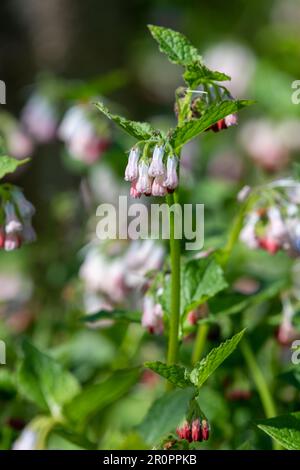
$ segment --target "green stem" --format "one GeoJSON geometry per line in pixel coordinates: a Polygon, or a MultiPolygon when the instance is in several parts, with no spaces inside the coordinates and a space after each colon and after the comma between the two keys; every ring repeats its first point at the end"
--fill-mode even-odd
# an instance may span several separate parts
{"type": "MultiPolygon", "coordinates": [[[[174,211],[170,211],[170,249],[171,271],[171,301],[168,348],[167,357],[167,364],[170,365],[176,363],[178,357],[179,341],[179,332],[180,310],[180,240],[175,238],[175,216],[174,211]]],[[[178,194],[176,191],[173,195],[173,198],[170,194],[167,198],[169,207],[174,203],[178,203],[178,194]]]]}
{"type": "MultiPolygon", "coordinates": [[[[277,415],[276,407],[271,393],[262,371],[261,370],[258,364],[251,348],[247,340],[243,339],[241,343],[241,350],[249,369],[251,373],[257,389],[264,411],[266,418],[271,418],[277,415]]],[[[276,441],[272,441],[273,443],[273,448],[277,450],[281,449],[281,447],[276,441]]]]}
{"type": "Polygon", "coordinates": [[[204,349],[207,336],[209,329],[209,328],[208,324],[200,324],[198,327],[196,338],[192,355],[192,364],[196,364],[201,358],[204,349]]]}

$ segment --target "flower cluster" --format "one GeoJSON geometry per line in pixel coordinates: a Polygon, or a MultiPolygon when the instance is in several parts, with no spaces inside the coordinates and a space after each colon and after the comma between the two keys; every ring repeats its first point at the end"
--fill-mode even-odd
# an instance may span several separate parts
{"type": "MultiPolygon", "coordinates": [[[[261,248],[274,255],[278,250],[283,249],[293,256],[299,255],[300,251],[300,217],[298,204],[298,200],[300,191],[300,185],[292,180],[280,180],[271,184],[265,188],[265,194],[271,189],[271,203],[267,205],[258,200],[258,206],[254,207],[246,216],[244,225],[240,233],[240,240],[252,249],[261,248]],[[279,190],[284,190],[285,199],[282,194],[280,194],[279,190]]],[[[245,191],[243,189],[240,194],[245,191]]]]}
{"type": "Polygon", "coordinates": [[[156,144],[150,158],[145,151],[140,158],[140,150],[138,146],[133,147],[129,154],[128,163],[125,172],[125,180],[131,182],[130,195],[134,198],[139,198],[143,194],[147,196],[164,196],[174,191],[178,185],[178,173],[177,175],[178,158],[174,155],[170,154],[165,157],[165,148],[163,144],[156,144]]]}
{"type": "Polygon", "coordinates": [[[21,190],[16,187],[1,187],[0,226],[0,249],[11,251],[20,247],[24,243],[28,243],[32,242],[37,238],[31,222],[32,218],[35,212],[33,205],[25,198],[21,190]]]}
{"type": "MultiPolygon", "coordinates": [[[[94,244],[88,247],[85,258],[80,270],[80,276],[84,284],[86,305],[89,314],[101,309],[111,309],[113,306],[130,299],[130,295],[135,293],[135,297],[134,302],[137,302],[136,295],[136,290],[142,291],[146,287],[148,282],[147,273],[161,268],[164,255],[164,251],[162,247],[151,240],[134,241],[129,244],[117,240],[113,243],[108,245],[104,244],[94,244]],[[106,308],[109,304],[110,308],[106,308]]],[[[147,323],[145,319],[141,321],[146,328],[150,327],[150,318],[147,323]]],[[[157,332],[158,327],[154,327],[153,331],[157,332]]]]}
{"type": "Polygon", "coordinates": [[[194,441],[199,442],[208,440],[209,436],[210,430],[209,424],[206,418],[196,417],[190,420],[185,420],[183,424],[175,430],[179,438],[180,439],[184,439],[190,442],[194,441]]]}
{"type": "Polygon", "coordinates": [[[107,134],[107,128],[99,130],[98,131],[96,122],[92,118],[89,107],[83,105],[75,105],[67,111],[62,121],[58,130],[58,135],[61,140],[65,142],[69,154],[75,159],[83,162],[87,164],[92,164],[99,159],[110,144],[110,140],[107,134]]]}

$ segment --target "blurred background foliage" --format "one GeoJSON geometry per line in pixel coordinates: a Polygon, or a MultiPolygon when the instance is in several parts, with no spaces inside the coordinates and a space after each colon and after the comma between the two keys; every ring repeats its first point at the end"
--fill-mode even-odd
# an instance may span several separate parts
{"type": "MultiPolygon", "coordinates": [[[[233,95],[256,100],[257,104],[241,114],[239,128],[215,135],[207,134],[187,148],[187,169],[182,195],[186,200],[205,204],[205,247],[219,247],[224,241],[229,225],[237,210],[236,195],[243,184],[258,184],[280,175],[290,174],[292,165],[299,156],[300,107],[291,103],[291,82],[300,78],[300,6],[298,0],[233,0],[229,3],[224,1],[112,0],[105,2],[101,0],[2,0],[0,8],[0,77],[7,85],[7,110],[18,117],[29,95],[34,91],[36,82],[46,76],[84,82],[112,72],[116,75],[102,79],[100,91],[107,89],[110,100],[119,103],[126,116],[138,120],[151,119],[165,126],[174,123],[173,111],[174,89],[181,84],[180,69],[167,62],[157,49],[146,29],[148,23],[170,27],[186,34],[214,67],[233,76],[233,95]],[[275,127],[272,132],[283,137],[275,149],[270,149],[268,129],[259,140],[267,155],[249,149],[249,143],[259,131],[246,129],[250,121],[262,129],[269,125],[275,127]],[[270,153],[275,156],[270,165],[267,160],[270,153]]],[[[83,257],[81,249],[95,230],[95,221],[89,217],[94,213],[85,184],[87,179],[103,198],[103,173],[110,164],[120,181],[125,167],[124,151],[130,147],[127,138],[113,130],[114,142],[101,161],[91,168],[78,167],[68,160],[57,141],[36,147],[31,162],[8,179],[21,186],[38,211],[33,221],[39,238],[36,243],[11,253],[0,253],[0,338],[7,342],[7,366],[0,366],[1,411],[0,448],[10,448],[20,429],[37,414],[35,405],[24,404],[6,372],[16,370],[25,336],[43,351],[47,351],[74,374],[83,385],[105,379],[110,370],[138,365],[147,360],[161,358],[165,341],[144,336],[139,325],[117,325],[101,330],[88,329],[79,322],[80,311],[78,273],[83,257]]],[[[213,437],[205,447],[216,448],[237,448],[249,439],[257,448],[270,448],[269,438],[255,430],[251,423],[264,415],[240,353],[236,353],[200,395],[202,406],[213,425],[213,437]],[[236,397],[231,389],[245,392],[236,397]]],[[[245,309],[237,322],[249,326],[250,335],[264,372],[271,383],[281,413],[296,410],[299,403],[299,379],[279,376],[289,365],[289,348],[278,346],[274,338],[281,318],[281,304],[278,295],[245,309]]],[[[151,401],[162,392],[163,384],[149,373],[127,396],[99,409],[91,421],[88,436],[101,448],[144,448],[143,439],[133,429],[144,417],[151,401]]],[[[268,253],[250,250],[238,245],[228,266],[227,279],[233,283],[243,277],[244,285],[237,290],[249,289],[249,277],[255,284],[252,291],[279,280],[289,282],[292,262],[283,252],[271,257],[268,253]]],[[[234,330],[232,316],[223,316],[210,329],[208,350],[234,330]]],[[[49,442],[49,448],[76,447],[75,440],[54,432],[49,442]]],[[[182,347],[182,360],[187,361],[191,351],[191,343],[187,341],[182,347]]],[[[80,94],[97,94],[97,81],[84,91],[84,84],[80,94]]]]}

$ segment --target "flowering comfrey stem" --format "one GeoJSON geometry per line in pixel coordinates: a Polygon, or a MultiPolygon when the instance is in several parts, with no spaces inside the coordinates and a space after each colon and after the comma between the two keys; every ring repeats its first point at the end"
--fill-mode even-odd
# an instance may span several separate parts
{"type": "MultiPolygon", "coordinates": [[[[179,333],[180,311],[180,240],[175,238],[175,224],[174,220],[175,216],[174,211],[170,211],[170,249],[171,271],[171,307],[169,327],[169,334],[167,358],[167,364],[170,365],[176,363],[178,355],[179,343],[179,333]]],[[[172,195],[167,195],[167,201],[170,207],[174,203],[178,203],[178,194],[176,190],[172,195]]]]}
{"type": "MultiPolygon", "coordinates": [[[[254,381],[263,407],[266,418],[271,418],[277,415],[276,407],[273,398],[266,381],[264,375],[261,370],[257,362],[254,354],[247,340],[243,339],[241,343],[241,350],[254,381]]],[[[280,450],[281,446],[275,441],[272,441],[272,443],[274,450],[280,450]]]]}

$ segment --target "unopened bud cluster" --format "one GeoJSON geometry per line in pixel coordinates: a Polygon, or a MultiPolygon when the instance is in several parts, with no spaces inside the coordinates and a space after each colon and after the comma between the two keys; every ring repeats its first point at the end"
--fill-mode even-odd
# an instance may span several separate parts
{"type": "Polygon", "coordinates": [[[6,251],[11,251],[17,249],[24,243],[28,243],[32,242],[36,239],[36,235],[32,225],[32,217],[35,212],[35,208],[25,197],[19,188],[10,185],[1,187],[0,204],[0,249],[4,249],[6,251]]]}
{"type": "Polygon", "coordinates": [[[178,175],[177,173],[178,159],[175,155],[171,154],[165,155],[165,148],[163,144],[156,144],[150,156],[144,151],[142,156],[138,146],[134,146],[129,153],[128,163],[125,172],[125,180],[131,182],[130,195],[135,198],[139,198],[143,194],[147,196],[164,196],[174,191],[178,185],[178,175]]]}

